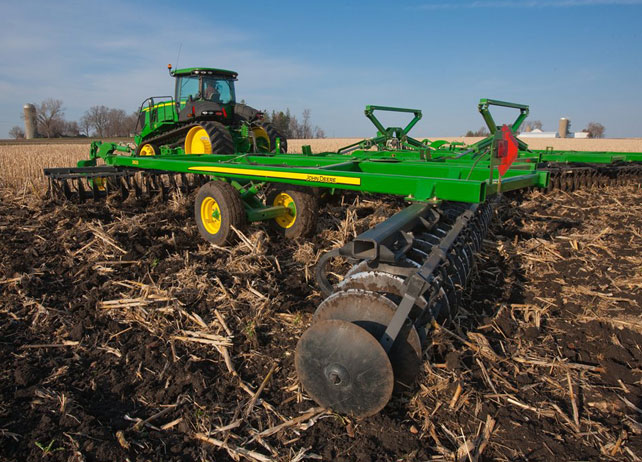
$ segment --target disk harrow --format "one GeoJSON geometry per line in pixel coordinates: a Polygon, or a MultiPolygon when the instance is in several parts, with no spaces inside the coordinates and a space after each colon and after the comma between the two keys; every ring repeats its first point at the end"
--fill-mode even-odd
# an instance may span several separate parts
{"type": "Polygon", "coordinates": [[[422,204],[412,205],[344,246],[329,252],[320,261],[315,275],[325,297],[315,312],[312,326],[303,334],[296,348],[295,363],[298,375],[305,390],[320,404],[341,413],[364,417],[377,413],[388,403],[394,390],[411,390],[419,369],[432,325],[445,322],[456,314],[462,290],[466,285],[474,265],[474,256],[480,249],[492,217],[492,208],[489,202],[467,205],[446,202],[440,207],[422,204]],[[332,259],[341,256],[354,264],[342,280],[333,286],[327,279],[326,267],[332,259]]]}
{"type": "Polygon", "coordinates": [[[552,163],[550,164],[543,164],[538,168],[550,172],[550,181],[546,191],[557,189],[569,192],[592,187],[603,187],[611,185],[620,185],[638,183],[642,182],[642,164],[633,165],[625,163],[608,165],[602,165],[596,164],[592,165],[572,164],[561,165],[552,163]]]}
{"type": "MultiPolygon", "coordinates": [[[[482,98],[478,107],[492,135],[470,146],[443,141],[416,140],[408,133],[421,117],[421,110],[366,106],[366,115],[377,128],[377,136],[332,152],[314,153],[305,145],[301,154],[282,154],[280,138],[266,126],[244,131],[234,142],[252,140],[252,148],[220,153],[211,146],[230,146],[228,134],[206,118],[186,132],[186,150],[175,147],[168,140],[178,132],[168,131],[155,132],[136,146],[93,142],[89,158],[74,168],[46,169],[51,196],[65,200],[101,199],[113,194],[123,200],[129,197],[168,197],[174,192],[188,194],[197,188],[193,211],[200,235],[214,245],[228,244],[247,223],[267,220],[282,237],[293,239],[315,233],[320,197],[345,191],[398,195],[412,205],[348,243],[323,255],[317,266],[315,277],[325,299],[317,308],[311,325],[298,342],[295,355],[296,371],[305,390],[321,405],[359,418],[378,413],[390,400],[394,390],[412,390],[433,327],[455,317],[463,288],[467,285],[493,215],[491,201],[501,193],[532,188],[572,190],[583,187],[641,180],[642,153],[605,153],[533,151],[515,135],[530,111],[527,106],[482,98]],[[413,114],[407,127],[385,127],[374,115],[375,110],[413,114]],[[512,124],[497,125],[490,113],[491,105],[517,109],[520,113],[512,124]],[[330,280],[330,274],[340,274],[335,260],[340,257],[350,264],[341,280],[330,280]],[[164,143],[158,150],[153,140],[164,143]]],[[[199,70],[189,70],[183,77],[205,82],[199,70]]],[[[184,130],[173,122],[168,130],[184,130]]],[[[166,106],[152,105],[159,112],[166,106]]],[[[151,109],[144,114],[151,121],[151,109]]]]}
{"type": "Polygon", "coordinates": [[[568,192],[596,187],[617,186],[629,184],[642,184],[642,160],[633,162],[616,162],[608,164],[602,164],[592,163],[590,156],[587,163],[572,162],[566,163],[544,162],[538,164],[538,170],[549,172],[549,183],[545,191],[561,190],[568,192]]]}

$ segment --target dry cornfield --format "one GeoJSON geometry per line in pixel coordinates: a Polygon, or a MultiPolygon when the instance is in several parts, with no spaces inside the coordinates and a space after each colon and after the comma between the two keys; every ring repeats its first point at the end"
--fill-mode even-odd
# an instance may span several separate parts
{"type": "Polygon", "coordinates": [[[67,167],[76,165],[77,161],[89,158],[89,144],[21,144],[19,145],[0,145],[0,187],[8,187],[14,189],[29,186],[40,188],[46,184],[42,169],[50,167],[67,167]]]}

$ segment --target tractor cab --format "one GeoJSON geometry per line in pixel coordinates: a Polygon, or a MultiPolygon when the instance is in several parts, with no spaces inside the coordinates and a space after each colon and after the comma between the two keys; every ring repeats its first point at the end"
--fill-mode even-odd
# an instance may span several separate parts
{"type": "Polygon", "coordinates": [[[264,153],[276,151],[287,152],[287,141],[283,135],[267,121],[263,117],[263,113],[245,104],[236,102],[235,87],[237,72],[221,69],[200,67],[194,68],[174,69],[168,65],[169,74],[175,78],[175,91],[173,96],[156,96],[145,99],[140,107],[135,138],[138,154],[143,155],[157,155],[161,153],[175,153],[198,154],[243,152],[264,153]]]}
{"type": "Polygon", "coordinates": [[[176,78],[175,95],[175,103],[179,121],[201,120],[204,118],[218,120],[227,124],[233,120],[235,102],[236,104],[234,83],[237,76],[236,72],[221,69],[207,68],[186,68],[172,71],[170,67],[170,74],[176,78]]]}

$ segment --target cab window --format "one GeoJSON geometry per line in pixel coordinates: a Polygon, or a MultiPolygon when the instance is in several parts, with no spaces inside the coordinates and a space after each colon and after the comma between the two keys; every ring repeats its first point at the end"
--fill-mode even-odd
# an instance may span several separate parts
{"type": "Polygon", "coordinates": [[[205,99],[222,104],[235,103],[234,84],[232,80],[212,77],[206,76],[208,77],[203,77],[203,94],[205,99]]]}
{"type": "Polygon", "coordinates": [[[199,92],[199,78],[192,76],[187,76],[183,77],[180,77],[178,87],[178,100],[183,102],[187,100],[191,95],[191,99],[197,99],[199,92]]]}

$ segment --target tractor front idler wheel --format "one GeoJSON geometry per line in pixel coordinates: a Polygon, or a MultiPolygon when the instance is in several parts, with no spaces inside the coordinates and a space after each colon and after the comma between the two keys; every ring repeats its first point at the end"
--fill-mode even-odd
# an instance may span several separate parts
{"type": "Polygon", "coordinates": [[[239,193],[235,188],[225,181],[210,181],[200,188],[196,197],[194,209],[195,217],[200,235],[209,242],[218,245],[222,245],[232,242],[234,235],[233,227],[239,230],[244,226],[246,219],[244,207],[239,193]]]}
{"type": "Polygon", "coordinates": [[[160,150],[158,146],[156,144],[152,143],[146,143],[138,147],[137,151],[137,155],[142,156],[154,156],[160,154],[160,150]]]}
{"type": "Polygon", "coordinates": [[[389,358],[379,341],[363,328],[353,323],[335,319],[327,319],[316,322],[303,334],[297,345],[295,355],[295,365],[298,376],[306,392],[320,405],[339,413],[361,418],[373,415],[385,407],[391,397],[394,384],[394,375],[389,358]]]}
{"type": "Polygon", "coordinates": [[[270,190],[267,195],[266,204],[268,207],[275,206],[282,206],[288,209],[287,213],[276,218],[271,223],[273,228],[280,234],[288,238],[295,238],[312,235],[316,229],[318,210],[318,203],[315,196],[309,188],[299,188],[292,186],[286,187],[276,187],[270,190]]]}

